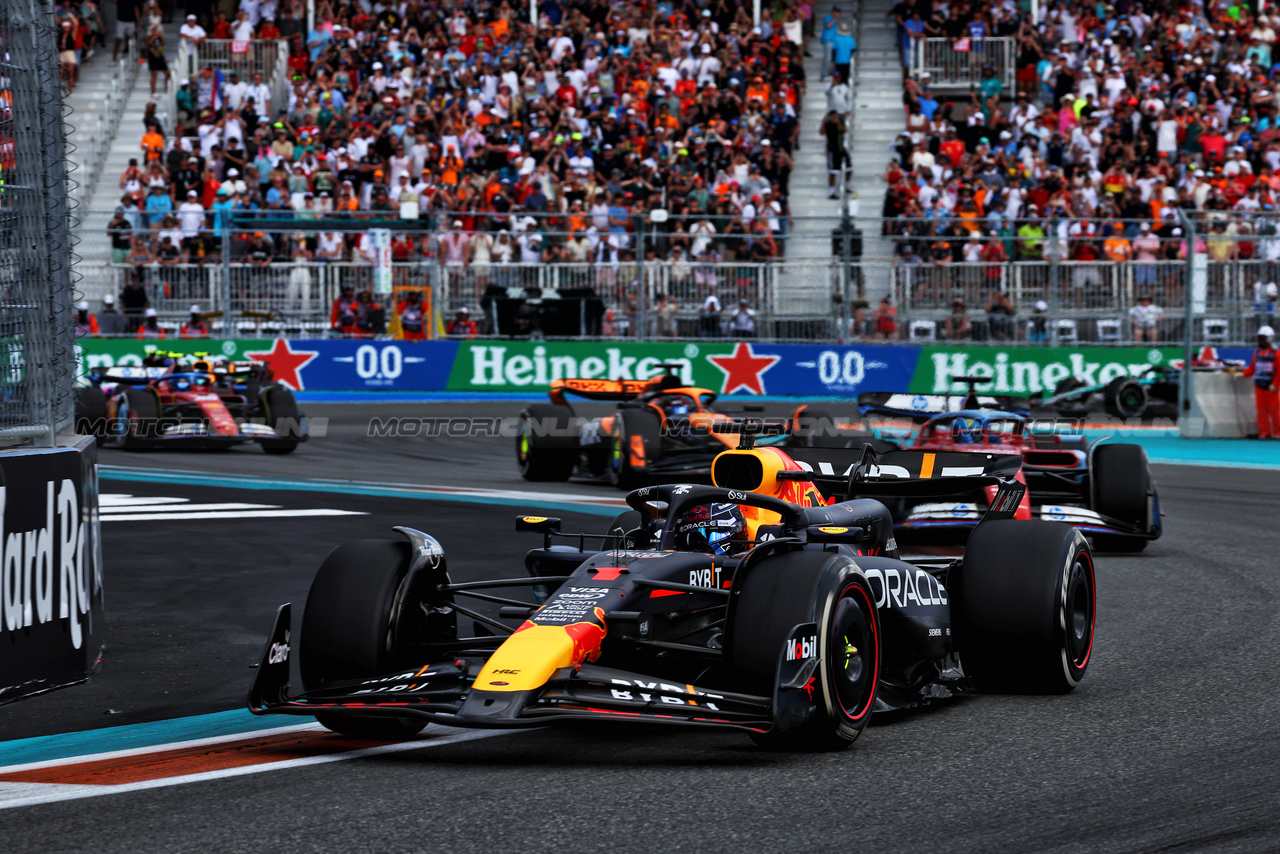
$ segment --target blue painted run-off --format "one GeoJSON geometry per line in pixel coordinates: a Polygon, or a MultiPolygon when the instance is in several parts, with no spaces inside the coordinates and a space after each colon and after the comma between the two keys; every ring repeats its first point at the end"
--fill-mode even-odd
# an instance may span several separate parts
{"type": "Polygon", "coordinates": [[[6,766],[55,761],[93,754],[143,749],[182,742],[236,735],[309,723],[311,719],[288,716],[254,716],[246,708],[209,714],[72,733],[36,737],[0,743],[0,766],[6,766]]]}

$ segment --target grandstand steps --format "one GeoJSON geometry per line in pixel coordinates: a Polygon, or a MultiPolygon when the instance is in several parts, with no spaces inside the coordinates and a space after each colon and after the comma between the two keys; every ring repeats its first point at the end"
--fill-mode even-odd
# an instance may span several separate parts
{"type": "MultiPolygon", "coordinates": [[[[150,96],[149,75],[146,65],[141,63],[114,136],[107,151],[97,178],[82,207],[77,253],[86,262],[106,262],[110,256],[109,242],[104,231],[112,213],[119,203],[120,191],[119,182],[130,158],[138,158],[141,165],[144,161],[139,145],[144,132],[141,120],[148,103],[154,100],[163,112],[166,107],[163,75],[157,75],[157,94],[155,99],[150,96]]],[[[105,51],[100,50],[93,63],[86,67],[79,86],[68,100],[75,110],[67,120],[70,125],[75,126],[77,116],[83,117],[95,109],[94,102],[90,102],[82,109],[76,99],[105,95],[105,87],[112,83],[109,45],[105,51]]],[[[168,57],[171,69],[175,64],[181,22],[175,17],[175,22],[164,26],[168,57]]],[[[80,288],[91,295],[97,291],[96,283],[86,280],[80,288]]],[[[181,77],[175,69],[171,85],[176,86],[181,77]]],[[[172,120],[165,127],[166,134],[172,132],[172,120]]],[[[75,131],[69,131],[69,140],[75,142],[75,131]]],[[[95,108],[101,108],[103,100],[100,96],[95,108]]]]}
{"type": "Polygon", "coordinates": [[[889,265],[892,254],[891,244],[880,235],[880,222],[885,191],[883,176],[885,166],[891,156],[890,148],[897,135],[905,126],[902,102],[902,68],[897,43],[896,25],[887,17],[892,5],[891,0],[863,0],[859,28],[859,47],[855,77],[855,111],[852,136],[853,191],[857,194],[860,225],[863,231],[863,270],[865,282],[865,298],[874,303],[889,290],[889,265]]]}

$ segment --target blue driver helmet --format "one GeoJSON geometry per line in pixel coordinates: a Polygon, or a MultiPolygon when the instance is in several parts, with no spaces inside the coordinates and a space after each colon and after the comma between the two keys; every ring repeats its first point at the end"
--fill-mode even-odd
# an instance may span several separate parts
{"type": "Polygon", "coordinates": [[[978,442],[982,434],[982,423],[977,418],[959,417],[952,422],[951,430],[953,441],[958,444],[968,444],[978,442]]]}
{"type": "Polygon", "coordinates": [[[701,552],[707,554],[724,556],[733,554],[749,544],[745,536],[747,526],[743,513],[736,504],[726,503],[699,505],[688,510],[675,524],[676,538],[675,542],[678,549],[701,552]]]}

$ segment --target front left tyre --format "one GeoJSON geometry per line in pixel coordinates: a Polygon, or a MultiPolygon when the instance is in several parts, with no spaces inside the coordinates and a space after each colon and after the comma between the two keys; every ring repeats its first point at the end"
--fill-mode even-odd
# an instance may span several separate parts
{"type": "Polygon", "coordinates": [[[780,732],[772,731],[751,736],[759,744],[776,750],[827,751],[847,749],[860,736],[872,715],[881,657],[881,636],[875,596],[860,568],[846,556],[826,552],[794,551],[767,557],[749,570],[732,602],[726,644],[733,674],[744,692],[771,697],[775,693],[780,656],[795,626],[811,623],[817,624],[817,667],[809,686],[812,709],[805,723],[780,732]]]}
{"type": "MultiPolygon", "coordinates": [[[[411,547],[406,541],[370,539],[349,542],[334,549],[326,558],[311,585],[303,615],[300,635],[299,662],[304,690],[313,691],[337,683],[386,675],[402,667],[415,666],[414,646],[425,637],[456,635],[456,617],[433,608],[429,589],[408,590],[411,547]],[[433,620],[432,626],[414,625],[414,621],[433,620]]],[[[362,717],[334,714],[316,714],[317,719],[325,728],[353,737],[377,739],[401,738],[419,732],[426,724],[418,719],[374,716],[362,717]]]]}

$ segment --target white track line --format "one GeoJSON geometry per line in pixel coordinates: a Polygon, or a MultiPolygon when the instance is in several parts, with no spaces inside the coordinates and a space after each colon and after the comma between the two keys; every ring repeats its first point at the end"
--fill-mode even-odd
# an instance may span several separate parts
{"type": "Polygon", "coordinates": [[[368,515],[366,512],[331,509],[302,509],[294,510],[283,509],[279,510],[265,510],[210,512],[123,513],[100,515],[100,521],[130,521],[224,519],[255,518],[285,518],[335,516],[368,515]]]}
{"type": "Polygon", "coordinates": [[[110,507],[122,505],[136,506],[147,505],[159,505],[182,504],[191,500],[186,498],[168,497],[134,496],[127,494],[106,493],[99,496],[100,507],[110,507]]]}
{"type": "Polygon", "coordinates": [[[116,785],[103,785],[18,783],[0,783],[0,810],[188,784],[272,771],[423,749],[496,736],[513,734],[514,730],[459,730],[442,727],[448,734],[395,744],[389,744],[346,752],[199,773],[163,779],[116,785]]]}
{"type": "Polygon", "coordinates": [[[132,512],[161,513],[170,513],[196,511],[270,509],[278,509],[282,505],[268,505],[252,503],[241,503],[230,502],[226,503],[190,504],[170,504],[158,506],[140,505],[115,505],[100,507],[100,514],[113,516],[118,514],[132,512]]]}

